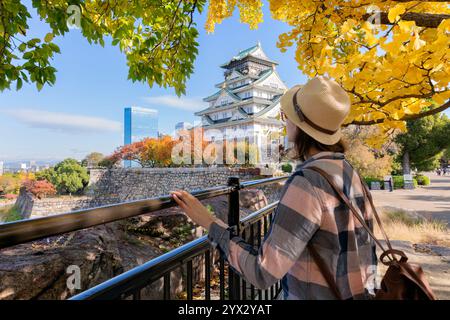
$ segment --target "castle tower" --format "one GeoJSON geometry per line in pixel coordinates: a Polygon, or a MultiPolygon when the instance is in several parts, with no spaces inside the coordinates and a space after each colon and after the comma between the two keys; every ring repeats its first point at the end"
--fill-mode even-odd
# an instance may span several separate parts
{"type": "Polygon", "coordinates": [[[279,119],[280,103],[280,98],[287,89],[276,70],[278,63],[268,58],[262,49],[259,41],[255,46],[241,51],[230,60],[220,66],[224,70],[224,81],[215,85],[218,91],[202,100],[209,103],[209,107],[196,113],[201,118],[206,137],[212,140],[234,138],[232,133],[245,131],[249,142],[257,146],[260,151],[257,163],[262,164],[267,162],[262,155],[266,144],[279,145],[282,139],[272,139],[272,132],[279,132],[283,124],[279,119]]]}

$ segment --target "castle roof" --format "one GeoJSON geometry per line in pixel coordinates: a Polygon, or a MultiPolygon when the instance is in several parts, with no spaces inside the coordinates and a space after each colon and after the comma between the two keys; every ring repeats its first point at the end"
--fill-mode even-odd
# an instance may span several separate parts
{"type": "Polygon", "coordinates": [[[228,69],[229,65],[233,62],[245,59],[249,57],[253,57],[260,60],[271,63],[272,64],[278,65],[278,63],[268,58],[262,50],[262,48],[260,42],[258,41],[259,42],[255,45],[249,48],[239,51],[239,53],[230,60],[223,64],[219,66],[226,69],[228,69]],[[255,55],[258,51],[262,54],[255,55]]]}

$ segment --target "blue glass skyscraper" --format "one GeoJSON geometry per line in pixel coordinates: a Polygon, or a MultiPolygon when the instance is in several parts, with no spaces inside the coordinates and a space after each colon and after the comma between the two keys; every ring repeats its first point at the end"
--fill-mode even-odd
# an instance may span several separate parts
{"type": "MultiPolygon", "coordinates": [[[[154,138],[158,137],[158,111],[153,109],[144,108],[138,107],[125,107],[124,110],[124,143],[125,145],[140,141],[145,138],[151,137],[154,138]]],[[[130,167],[135,165],[129,159],[123,162],[125,167],[130,167]]]]}

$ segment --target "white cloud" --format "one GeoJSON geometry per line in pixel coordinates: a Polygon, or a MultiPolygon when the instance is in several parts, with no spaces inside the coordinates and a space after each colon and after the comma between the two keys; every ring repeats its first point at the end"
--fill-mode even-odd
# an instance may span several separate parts
{"type": "Polygon", "coordinates": [[[119,122],[98,117],[84,116],[58,112],[52,112],[40,110],[27,109],[12,109],[0,110],[0,112],[8,115],[20,122],[32,127],[38,128],[42,128],[64,132],[78,133],[93,132],[120,132],[122,128],[122,124],[119,122]]]}
{"type": "Polygon", "coordinates": [[[164,95],[160,96],[150,97],[145,97],[142,99],[154,106],[165,106],[174,108],[181,109],[188,111],[198,111],[203,109],[207,106],[204,101],[200,98],[193,98],[181,97],[170,95],[164,95]]]}

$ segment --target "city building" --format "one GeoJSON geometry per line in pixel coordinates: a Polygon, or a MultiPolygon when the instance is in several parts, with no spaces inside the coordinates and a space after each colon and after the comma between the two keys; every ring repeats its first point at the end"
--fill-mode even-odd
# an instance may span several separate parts
{"type": "Polygon", "coordinates": [[[0,176],[3,175],[4,171],[4,162],[2,161],[0,161],[0,176]]]}
{"type": "Polygon", "coordinates": [[[28,173],[29,172],[34,172],[34,173],[38,172],[40,168],[39,167],[37,164],[38,163],[34,160],[31,160],[29,163],[28,173]]]}
{"type": "Polygon", "coordinates": [[[209,107],[194,114],[200,116],[205,133],[205,137],[213,141],[237,139],[243,134],[249,143],[258,147],[259,152],[255,164],[265,164],[275,162],[271,154],[274,150],[278,150],[279,145],[284,143],[285,139],[279,136],[283,125],[279,118],[280,106],[280,98],[287,89],[276,70],[277,63],[266,56],[259,42],[254,46],[241,51],[230,60],[220,66],[224,70],[224,81],[215,85],[219,90],[202,100],[209,103],[209,107]]]}
{"type": "MultiPolygon", "coordinates": [[[[158,111],[153,109],[138,107],[125,107],[124,110],[124,145],[126,145],[139,141],[143,140],[145,138],[151,137],[155,138],[158,137],[158,111]]],[[[123,162],[125,167],[137,166],[137,164],[131,161],[127,160],[123,162]]]]}

